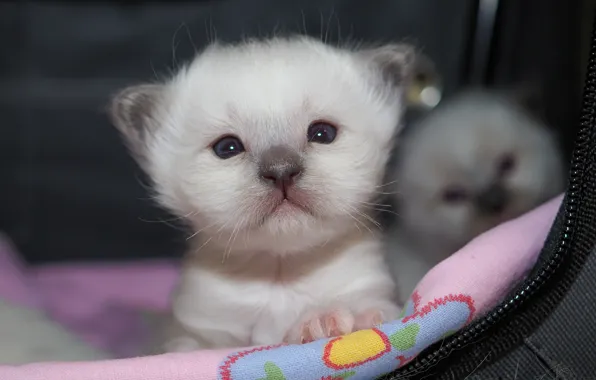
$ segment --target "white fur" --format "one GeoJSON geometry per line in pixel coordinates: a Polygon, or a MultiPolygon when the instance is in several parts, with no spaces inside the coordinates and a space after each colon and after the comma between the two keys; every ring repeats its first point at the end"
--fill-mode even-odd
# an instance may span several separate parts
{"type": "Polygon", "coordinates": [[[397,228],[389,233],[388,254],[391,268],[398,283],[401,302],[405,301],[417,283],[430,268],[456,251],[477,235],[500,223],[530,210],[562,190],[564,180],[560,153],[546,126],[505,96],[490,91],[474,90],[462,94],[442,105],[411,128],[401,141],[397,163],[391,177],[396,181],[396,198],[398,205],[397,228]],[[509,152],[517,159],[514,168],[503,180],[512,197],[502,214],[489,216],[479,213],[472,201],[449,205],[441,199],[441,191],[449,184],[459,184],[473,194],[486,187],[494,177],[498,159],[509,152]]]}
{"type": "Polygon", "coordinates": [[[185,217],[194,230],[190,251],[173,304],[173,316],[179,327],[166,345],[169,351],[281,343],[283,339],[299,343],[304,336],[303,329],[311,329],[312,338],[332,334],[332,323],[339,323],[341,332],[365,326],[368,322],[394,318],[399,310],[392,300],[394,285],[384,263],[379,238],[371,231],[376,223],[369,215],[370,204],[377,193],[402,111],[401,89],[393,87],[383,80],[383,69],[365,54],[329,46],[312,39],[303,37],[249,42],[233,46],[212,45],[166,84],[163,96],[150,118],[157,127],[146,143],[144,167],[152,178],[159,201],[178,215],[185,217]],[[257,163],[261,154],[274,145],[285,145],[298,152],[305,167],[295,186],[308,213],[291,207],[273,213],[276,200],[271,188],[259,180],[257,163]],[[308,143],[306,137],[308,125],[321,118],[338,126],[337,139],[329,145],[308,143]],[[247,152],[226,160],[219,159],[210,148],[213,142],[228,134],[239,136],[247,152]]]}
{"type": "Polygon", "coordinates": [[[310,312],[331,311],[347,308],[355,315],[360,315],[372,309],[382,310],[387,318],[393,318],[400,311],[389,301],[393,295],[393,284],[384,269],[384,264],[378,239],[358,237],[333,245],[328,245],[296,255],[281,257],[266,256],[256,253],[237,258],[233,256],[223,266],[219,260],[208,264],[199,259],[204,265],[189,266],[185,271],[184,279],[174,305],[174,313],[183,325],[198,336],[204,347],[273,344],[282,342],[294,324],[300,323],[303,316],[308,319],[310,312]]]}

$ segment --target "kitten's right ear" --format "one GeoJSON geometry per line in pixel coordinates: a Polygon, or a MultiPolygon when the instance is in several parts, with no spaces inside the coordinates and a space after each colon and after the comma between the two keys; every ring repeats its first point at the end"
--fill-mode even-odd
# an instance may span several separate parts
{"type": "Polygon", "coordinates": [[[385,81],[399,87],[408,86],[412,78],[417,60],[417,53],[413,45],[406,44],[388,44],[377,47],[369,48],[361,50],[360,54],[370,61],[380,69],[385,81]]]}
{"type": "Polygon", "coordinates": [[[108,107],[108,114],[113,125],[120,131],[129,147],[137,157],[135,158],[141,158],[144,154],[147,142],[147,138],[158,128],[158,123],[154,118],[157,107],[163,96],[163,85],[157,84],[143,84],[128,87],[122,90],[113,96],[108,107]]]}
{"type": "Polygon", "coordinates": [[[516,104],[535,117],[542,118],[546,112],[544,105],[544,100],[541,86],[536,83],[522,83],[509,90],[509,98],[516,104]]]}

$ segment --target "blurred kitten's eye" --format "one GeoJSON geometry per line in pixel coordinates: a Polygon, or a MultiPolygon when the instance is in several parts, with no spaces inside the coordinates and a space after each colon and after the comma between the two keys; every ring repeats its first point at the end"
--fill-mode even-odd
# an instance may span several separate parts
{"type": "Polygon", "coordinates": [[[452,186],[445,189],[442,194],[442,198],[444,202],[453,204],[462,202],[468,199],[468,195],[467,190],[463,188],[458,186],[452,186]]]}
{"type": "Polygon", "coordinates": [[[313,142],[323,144],[328,144],[332,143],[335,139],[337,134],[337,128],[329,123],[321,121],[317,121],[312,123],[309,127],[307,133],[307,137],[309,142],[313,142]]]}
{"type": "Polygon", "coordinates": [[[498,163],[498,168],[497,168],[500,175],[503,175],[509,173],[515,166],[516,162],[515,157],[511,154],[507,154],[502,157],[498,163]]]}
{"type": "Polygon", "coordinates": [[[213,151],[219,158],[223,159],[227,159],[237,155],[245,151],[245,149],[240,139],[234,136],[225,136],[216,142],[213,146],[213,151]]]}

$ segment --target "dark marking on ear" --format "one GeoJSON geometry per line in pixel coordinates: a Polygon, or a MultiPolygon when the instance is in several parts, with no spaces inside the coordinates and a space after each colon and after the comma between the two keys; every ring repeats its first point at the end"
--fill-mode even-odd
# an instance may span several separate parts
{"type": "Polygon", "coordinates": [[[157,126],[157,121],[153,118],[158,104],[162,98],[163,85],[157,84],[143,84],[128,87],[120,91],[112,98],[108,108],[108,113],[112,123],[121,133],[125,139],[127,144],[137,157],[142,156],[145,149],[147,136],[153,132],[157,126]]]}
{"type": "Polygon", "coordinates": [[[437,68],[434,62],[427,56],[419,52],[415,54],[414,60],[411,66],[412,68],[411,70],[412,80],[423,86],[429,85],[440,86],[441,79],[437,68]]]}
{"type": "Polygon", "coordinates": [[[517,86],[509,92],[510,98],[513,102],[535,117],[543,118],[545,112],[544,101],[539,85],[522,84],[517,86]]]}
{"type": "Polygon", "coordinates": [[[417,61],[417,53],[414,47],[408,44],[388,44],[377,47],[365,49],[361,50],[361,53],[381,70],[384,80],[396,86],[407,86],[412,79],[417,61]]]}

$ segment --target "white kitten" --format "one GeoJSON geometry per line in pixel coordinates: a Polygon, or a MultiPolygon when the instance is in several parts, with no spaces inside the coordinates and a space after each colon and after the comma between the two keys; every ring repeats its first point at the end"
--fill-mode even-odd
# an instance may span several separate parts
{"type": "Polygon", "coordinates": [[[442,104],[408,129],[400,142],[395,168],[390,173],[390,180],[396,180],[395,190],[398,207],[396,229],[389,232],[388,256],[393,275],[397,279],[401,302],[405,302],[418,282],[428,270],[470,241],[474,237],[502,222],[524,213],[563,190],[563,175],[561,155],[547,127],[529,113],[520,98],[488,90],[469,90],[442,104]]]}
{"type": "Polygon", "coordinates": [[[397,316],[399,310],[394,301],[394,285],[383,261],[380,238],[371,232],[370,202],[376,195],[402,114],[402,91],[413,61],[413,49],[401,44],[354,50],[332,47],[306,37],[247,42],[237,45],[212,45],[166,83],[142,85],[125,89],[115,97],[111,110],[114,123],[124,135],[138,161],[152,179],[160,203],[187,220],[195,231],[179,287],[173,302],[174,324],[167,347],[168,351],[300,342],[347,333],[397,316]]]}

